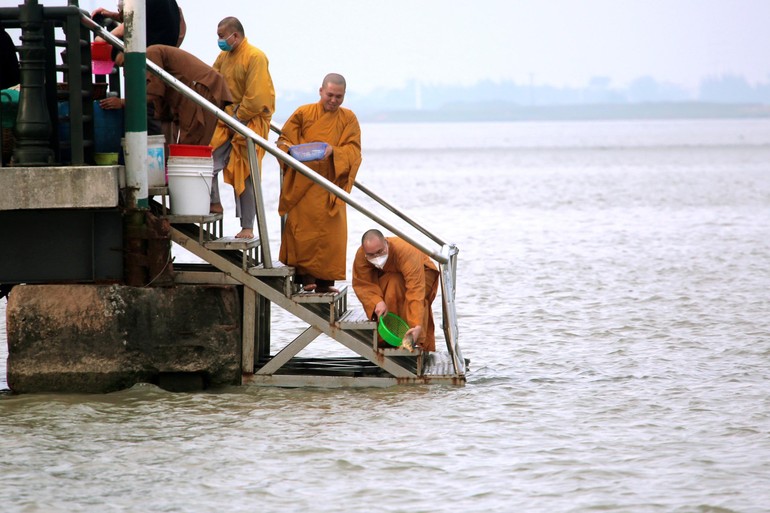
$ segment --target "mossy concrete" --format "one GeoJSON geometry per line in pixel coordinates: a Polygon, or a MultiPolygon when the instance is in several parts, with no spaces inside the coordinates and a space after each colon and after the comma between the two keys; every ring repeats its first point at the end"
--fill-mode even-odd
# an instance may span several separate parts
{"type": "Polygon", "coordinates": [[[170,389],[208,387],[239,384],[241,377],[241,309],[238,290],[235,286],[184,285],[166,288],[145,288],[110,285],[18,285],[10,292],[6,312],[8,349],[7,378],[9,388],[17,393],[56,392],[101,393],[127,388],[141,382],[155,383],[170,389]]]}

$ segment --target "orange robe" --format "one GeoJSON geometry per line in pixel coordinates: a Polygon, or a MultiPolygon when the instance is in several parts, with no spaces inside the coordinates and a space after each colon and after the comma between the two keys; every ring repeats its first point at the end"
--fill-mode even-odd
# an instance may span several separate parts
{"type": "Polygon", "coordinates": [[[389,311],[404,319],[411,328],[420,325],[424,331],[418,341],[425,351],[435,351],[435,328],[431,305],[436,296],[439,282],[439,273],[436,266],[429,257],[402,239],[395,237],[388,237],[388,257],[382,271],[367,261],[362,247],[359,248],[355,256],[352,273],[352,286],[369,319],[373,318],[375,306],[381,301],[385,302],[389,311]]]}
{"type": "MultiPolygon", "coordinates": [[[[147,76],[147,98],[155,104],[156,118],[175,121],[179,129],[179,144],[208,145],[214,132],[217,122],[216,116],[183,95],[148,71],[147,76]]],[[[164,45],[153,45],[146,48],[146,57],[219,108],[231,102],[232,98],[223,77],[211,67],[191,54],[178,48],[164,45]]],[[[178,141],[168,141],[173,144],[178,141]]]]}
{"type": "MultiPolygon", "coordinates": [[[[275,110],[275,93],[268,67],[270,62],[262,51],[248,43],[245,37],[238,47],[228,52],[221,52],[215,61],[213,68],[224,76],[233,98],[233,105],[227,108],[226,112],[244,122],[246,126],[266,140],[269,134],[271,117],[275,110]]],[[[220,121],[209,144],[216,149],[232,137],[232,150],[228,164],[223,171],[224,181],[233,186],[239,196],[245,188],[245,181],[250,174],[248,152],[245,139],[239,134],[235,134],[227,125],[220,121]]],[[[265,151],[256,145],[257,155],[260,163],[265,151]]]]}
{"type": "MultiPolygon", "coordinates": [[[[290,167],[282,164],[284,175],[279,203],[279,215],[287,215],[278,258],[285,264],[295,267],[299,275],[309,275],[322,280],[344,280],[346,275],[347,224],[346,217],[346,203],[290,167]]],[[[324,111],[322,102],[300,106],[285,123],[277,144],[295,145],[311,142],[325,142],[333,147],[333,154],[327,159],[305,162],[308,167],[347,192],[351,191],[361,160],[360,126],[354,112],[341,107],[332,113],[324,111]]]]}

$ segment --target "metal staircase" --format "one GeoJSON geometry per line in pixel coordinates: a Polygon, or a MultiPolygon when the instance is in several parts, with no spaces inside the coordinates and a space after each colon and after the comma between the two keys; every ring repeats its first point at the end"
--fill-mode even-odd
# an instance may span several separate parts
{"type": "MultiPolygon", "coordinates": [[[[467,362],[460,353],[455,305],[455,284],[457,248],[444,242],[358,182],[355,186],[441,247],[436,250],[419,241],[366,207],[349,194],[282,151],[204,99],[148,60],[146,68],[171,86],[209,111],[246,139],[252,176],[261,176],[256,155],[256,145],[338,197],[373,220],[401,237],[438,262],[441,280],[442,316],[447,352],[410,352],[402,348],[378,347],[377,323],[366,318],[362,311],[348,310],[347,287],[336,293],[306,293],[294,281],[294,269],[272,260],[260,181],[253,179],[258,239],[238,239],[223,236],[222,215],[178,216],[167,209],[168,189],[154,188],[147,191],[149,196],[160,197],[161,202],[149,202],[157,214],[167,217],[170,224],[171,240],[206,263],[174,265],[175,284],[239,285],[242,292],[242,383],[247,384],[282,386],[381,386],[438,383],[464,385],[467,362]],[[270,314],[273,303],[307,324],[303,332],[276,353],[271,352],[270,333],[270,314]],[[351,357],[301,358],[296,355],[321,335],[326,335],[356,355],[351,357]]],[[[122,48],[122,43],[84,15],[82,20],[92,30],[115,46],[122,48]]]]}
{"type": "MultiPolygon", "coordinates": [[[[207,263],[175,265],[175,282],[180,284],[243,285],[243,336],[242,367],[244,384],[287,386],[386,386],[398,384],[425,383],[463,384],[465,378],[452,372],[439,374],[450,369],[440,354],[379,347],[375,321],[368,320],[362,310],[349,310],[347,302],[348,287],[342,287],[339,293],[305,293],[294,282],[294,269],[275,261],[266,267],[260,259],[260,243],[258,239],[239,239],[218,236],[222,229],[222,215],[194,216],[176,216],[171,213],[166,216],[171,224],[171,240],[207,263]],[[307,323],[308,327],[290,343],[271,355],[269,331],[269,306],[272,302],[307,323]],[[344,358],[302,358],[295,356],[322,333],[335,340],[358,356],[344,358]]],[[[156,211],[162,206],[155,203],[156,211]]]]}

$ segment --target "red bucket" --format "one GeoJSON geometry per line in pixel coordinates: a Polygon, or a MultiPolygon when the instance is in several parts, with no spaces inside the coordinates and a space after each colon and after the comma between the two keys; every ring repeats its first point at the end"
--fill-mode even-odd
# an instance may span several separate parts
{"type": "Polygon", "coordinates": [[[211,158],[212,156],[213,147],[209,146],[199,145],[171,144],[169,147],[169,157],[184,157],[211,158]]]}
{"type": "Polygon", "coordinates": [[[100,41],[95,41],[91,43],[91,52],[92,60],[97,61],[108,61],[112,62],[111,51],[112,53],[112,46],[106,42],[100,41]]]}

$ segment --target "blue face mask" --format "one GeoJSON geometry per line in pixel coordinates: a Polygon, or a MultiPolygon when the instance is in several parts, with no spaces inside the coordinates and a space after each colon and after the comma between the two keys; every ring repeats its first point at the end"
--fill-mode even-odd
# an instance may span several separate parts
{"type": "Polygon", "coordinates": [[[230,51],[234,48],[229,44],[228,45],[227,40],[234,34],[232,34],[226,38],[222,39],[218,39],[217,44],[218,42],[218,47],[223,51],[230,51]]]}

